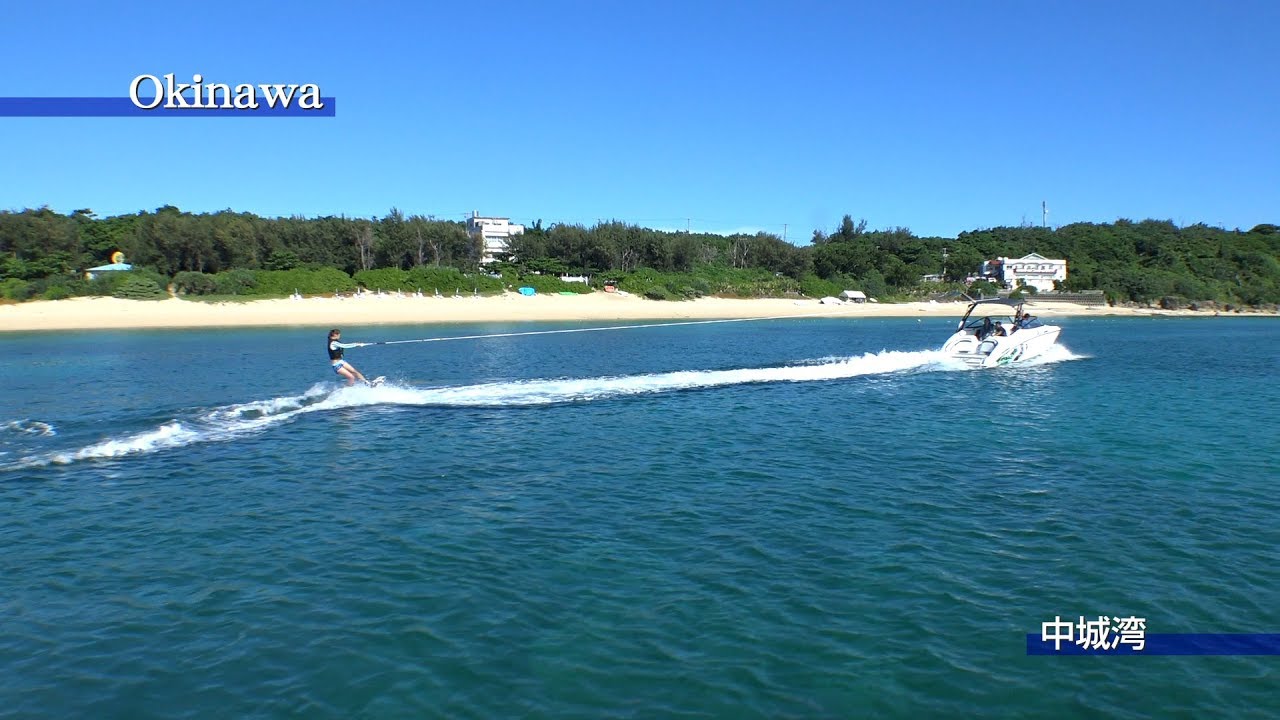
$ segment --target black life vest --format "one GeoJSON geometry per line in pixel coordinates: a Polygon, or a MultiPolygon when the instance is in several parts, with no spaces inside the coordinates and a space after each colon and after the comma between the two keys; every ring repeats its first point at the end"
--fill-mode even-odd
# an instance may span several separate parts
{"type": "Polygon", "coordinates": [[[334,361],[343,359],[343,355],[344,349],[340,347],[337,347],[333,344],[337,341],[331,339],[327,341],[327,347],[329,360],[334,361]]]}

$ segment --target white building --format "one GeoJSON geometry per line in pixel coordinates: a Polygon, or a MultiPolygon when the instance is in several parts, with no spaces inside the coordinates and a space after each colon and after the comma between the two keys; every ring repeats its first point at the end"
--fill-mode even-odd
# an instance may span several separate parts
{"type": "Polygon", "coordinates": [[[498,254],[505,254],[510,252],[509,241],[511,237],[523,234],[525,229],[523,225],[510,223],[509,218],[480,217],[478,211],[474,211],[472,216],[467,219],[467,233],[473,237],[479,237],[482,241],[482,248],[481,265],[493,262],[498,254]]]}
{"type": "Polygon", "coordinates": [[[1063,259],[1048,259],[1034,252],[1021,258],[1011,258],[1003,257],[984,262],[982,272],[984,276],[997,278],[1008,287],[1015,288],[1023,284],[1034,287],[1040,292],[1051,292],[1055,290],[1054,281],[1063,282],[1067,279],[1067,261],[1063,259]]]}

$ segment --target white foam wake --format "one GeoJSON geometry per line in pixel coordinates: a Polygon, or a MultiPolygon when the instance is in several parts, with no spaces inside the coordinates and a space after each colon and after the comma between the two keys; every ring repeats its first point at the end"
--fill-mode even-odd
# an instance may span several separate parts
{"type": "Polygon", "coordinates": [[[852,358],[789,366],[708,371],[685,371],[627,376],[525,381],[425,389],[402,388],[393,386],[380,389],[380,401],[408,405],[509,407],[553,404],[625,396],[754,383],[801,382],[843,379],[858,376],[927,368],[946,369],[943,355],[937,351],[884,351],[852,358]]]}
{"type": "MultiPolygon", "coordinates": [[[[938,350],[921,351],[889,351],[788,366],[707,371],[684,371],[626,376],[503,382],[436,388],[418,388],[389,384],[374,388],[359,386],[334,390],[332,384],[319,384],[300,395],[279,397],[220,407],[182,419],[173,419],[153,429],[108,439],[76,450],[27,457],[8,465],[0,465],[0,471],[148,453],[204,442],[220,442],[255,433],[305,414],[359,406],[386,405],[461,407],[518,407],[598,400],[607,398],[756,383],[829,381],[863,376],[910,371],[945,371],[965,369],[963,364],[950,361],[938,350]]],[[[1078,358],[1062,347],[1064,354],[1042,356],[1048,362],[1078,358]]]]}
{"type": "Polygon", "coordinates": [[[1060,343],[1056,343],[1048,348],[1045,352],[1024,362],[1018,363],[1016,367],[1024,367],[1037,366],[1075,360],[1085,359],[1089,356],[1075,354],[1065,346],[1060,343]]]}
{"type": "Polygon", "coordinates": [[[57,434],[56,429],[51,424],[35,420],[27,419],[23,419],[0,423],[0,431],[13,432],[29,435],[42,436],[53,436],[57,434]]]}

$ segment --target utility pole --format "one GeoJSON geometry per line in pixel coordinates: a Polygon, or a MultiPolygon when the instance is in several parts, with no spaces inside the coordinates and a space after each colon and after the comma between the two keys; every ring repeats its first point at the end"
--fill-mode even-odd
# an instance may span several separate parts
{"type": "Polygon", "coordinates": [[[691,219],[690,218],[686,218],[686,234],[690,234],[691,231],[690,228],[691,219]]]}
{"type": "Polygon", "coordinates": [[[1048,212],[1047,207],[1047,202],[1042,200],[1042,227],[1047,227],[1047,216],[1048,212]]]}
{"type": "Polygon", "coordinates": [[[788,241],[787,240],[787,234],[788,224],[784,223],[784,242],[788,241]]]}

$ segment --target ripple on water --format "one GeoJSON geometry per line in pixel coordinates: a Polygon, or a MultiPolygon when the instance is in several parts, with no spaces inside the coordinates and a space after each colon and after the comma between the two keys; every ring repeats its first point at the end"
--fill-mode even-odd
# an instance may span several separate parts
{"type": "MultiPolygon", "coordinates": [[[[673,350],[669,340],[585,342],[552,352],[494,345],[430,358],[456,389],[399,387],[382,396],[305,389],[314,379],[262,380],[264,390],[228,400],[223,368],[174,364],[164,345],[137,340],[150,362],[185,373],[184,396],[153,386],[147,411],[113,406],[110,393],[80,409],[60,394],[39,413],[57,435],[0,429],[5,451],[68,453],[122,441],[139,452],[33,466],[0,477],[7,514],[0,538],[0,694],[15,717],[923,717],[985,715],[1260,716],[1280,713],[1267,681],[1276,677],[1267,658],[1145,658],[1143,664],[1069,663],[1025,656],[1024,635],[1055,614],[1141,614],[1159,632],[1264,632],[1278,627],[1280,505],[1269,478],[1277,459],[1268,428],[1275,387],[1226,356],[1213,368],[1197,362],[1222,333],[1197,336],[1187,325],[1098,322],[1071,326],[1088,359],[1023,372],[937,372],[929,368],[830,378],[832,360],[777,374],[779,347],[796,348],[798,360],[832,356],[834,342],[863,363],[885,363],[896,336],[867,323],[806,324],[764,335],[721,330],[673,350]],[[201,439],[179,447],[155,445],[152,433],[174,419],[201,439]]],[[[290,372],[292,353],[311,353],[309,333],[281,332],[281,354],[262,350],[274,365],[245,368],[263,379],[290,372]]]]}

